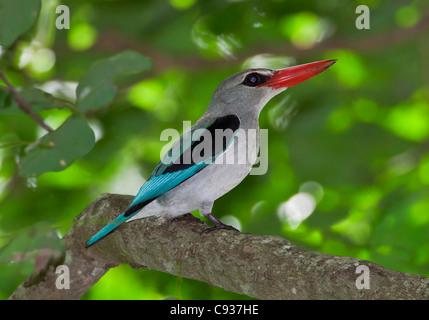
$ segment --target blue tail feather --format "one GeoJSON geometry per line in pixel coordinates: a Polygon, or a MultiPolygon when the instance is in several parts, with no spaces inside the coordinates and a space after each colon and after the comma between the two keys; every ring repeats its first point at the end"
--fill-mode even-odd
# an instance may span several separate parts
{"type": "Polygon", "coordinates": [[[123,213],[104,227],[87,241],[86,246],[87,247],[91,246],[92,245],[100,240],[106,236],[111,232],[121,225],[124,222],[130,218],[130,216],[126,217],[125,218],[124,213],[123,213]]]}

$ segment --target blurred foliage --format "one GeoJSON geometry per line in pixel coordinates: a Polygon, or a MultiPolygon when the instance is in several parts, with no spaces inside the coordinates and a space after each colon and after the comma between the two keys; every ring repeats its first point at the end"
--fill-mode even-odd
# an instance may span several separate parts
{"type": "MultiPolygon", "coordinates": [[[[339,59],[328,71],[274,98],[261,114],[260,126],[269,130],[269,169],[265,175],[251,176],[215,203],[214,214],[240,225],[244,232],[282,236],[303,247],[320,252],[366,259],[396,270],[429,276],[429,44],[428,5],[424,0],[293,1],[159,0],[24,0],[0,0],[0,68],[19,93],[54,131],[48,134],[30,117],[19,109],[4,83],[0,81],[0,298],[7,298],[26,276],[38,268],[50,253],[56,257],[61,249],[58,238],[70,228],[73,218],[102,193],[135,194],[160,159],[160,132],[168,127],[182,130],[183,120],[196,121],[204,112],[217,85],[225,78],[244,68],[255,67],[279,68],[324,59],[339,59]],[[355,28],[356,6],[367,4],[371,13],[369,30],[355,28]],[[56,7],[61,4],[70,7],[70,29],[55,29],[56,7]]],[[[85,295],[85,299],[233,299],[248,298],[206,284],[149,270],[136,270],[124,265],[112,270],[85,295]]]]}

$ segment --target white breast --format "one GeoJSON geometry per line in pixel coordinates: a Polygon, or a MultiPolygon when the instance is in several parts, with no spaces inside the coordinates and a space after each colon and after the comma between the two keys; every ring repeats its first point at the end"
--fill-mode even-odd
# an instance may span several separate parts
{"type": "Polygon", "coordinates": [[[173,217],[180,215],[199,209],[203,203],[211,203],[238,185],[249,173],[253,165],[256,161],[259,148],[259,129],[257,125],[257,129],[250,129],[240,128],[236,138],[224,154],[213,163],[208,166],[194,176],[185,181],[145,207],[129,221],[153,215],[165,215],[173,217]]]}

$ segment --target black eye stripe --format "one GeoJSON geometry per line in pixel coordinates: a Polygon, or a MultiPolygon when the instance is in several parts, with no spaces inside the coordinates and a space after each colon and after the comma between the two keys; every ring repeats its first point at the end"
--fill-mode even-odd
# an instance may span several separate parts
{"type": "Polygon", "coordinates": [[[248,86],[253,87],[261,85],[266,82],[269,78],[269,76],[255,72],[252,72],[247,75],[243,81],[242,84],[248,86]]]}

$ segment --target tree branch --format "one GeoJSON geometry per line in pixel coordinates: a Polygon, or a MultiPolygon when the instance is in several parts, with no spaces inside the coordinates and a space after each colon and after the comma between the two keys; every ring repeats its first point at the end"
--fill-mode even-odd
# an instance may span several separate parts
{"type": "Polygon", "coordinates": [[[17,104],[23,111],[29,115],[43,128],[47,131],[49,132],[53,132],[53,131],[43,120],[37,113],[33,111],[26,101],[22,99],[22,98],[11,84],[7,78],[4,74],[0,68],[0,77],[6,85],[8,89],[12,94],[17,104]]]}
{"type": "Polygon", "coordinates": [[[136,268],[149,268],[188,278],[199,280],[224,289],[262,299],[429,299],[429,278],[394,271],[371,262],[347,257],[334,256],[305,250],[280,237],[256,235],[229,231],[217,231],[207,234],[200,234],[206,226],[190,221],[171,222],[152,217],[128,223],[92,247],[85,249],[85,241],[130,204],[133,197],[108,194],[102,196],[91,204],[75,219],[72,227],[63,239],[66,245],[66,251],[62,261],[51,264],[41,273],[28,277],[16,290],[9,299],[78,299],[96,283],[110,268],[126,263],[136,268]],[[57,289],[55,285],[55,267],[58,263],[68,265],[70,272],[70,289],[57,289]],[[368,266],[370,274],[370,289],[356,289],[356,279],[361,275],[355,273],[358,265],[368,266]]]}

